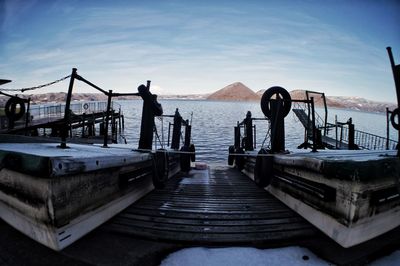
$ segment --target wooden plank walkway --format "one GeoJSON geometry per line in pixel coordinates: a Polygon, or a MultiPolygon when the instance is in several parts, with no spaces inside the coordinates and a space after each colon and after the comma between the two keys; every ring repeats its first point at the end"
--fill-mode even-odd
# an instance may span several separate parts
{"type": "Polygon", "coordinates": [[[185,242],[196,244],[241,244],[275,242],[283,243],[296,238],[312,237],[316,234],[317,230],[302,218],[264,190],[256,186],[251,180],[235,169],[227,167],[214,167],[210,170],[193,170],[188,174],[183,174],[171,180],[163,190],[156,190],[129,207],[106,224],[102,228],[110,231],[133,235],[152,239],[185,242]]]}

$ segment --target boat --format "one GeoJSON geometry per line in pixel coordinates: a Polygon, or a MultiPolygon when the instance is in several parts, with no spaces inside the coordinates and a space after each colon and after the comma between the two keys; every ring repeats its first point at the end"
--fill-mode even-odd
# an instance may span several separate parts
{"type": "MultiPolygon", "coordinates": [[[[381,235],[400,226],[400,151],[399,142],[388,138],[362,134],[354,129],[351,119],[344,123],[317,125],[317,116],[314,106],[314,97],[302,99],[291,99],[290,95],[284,88],[276,86],[269,89],[262,96],[261,107],[266,118],[253,118],[249,112],[243,121],[238,123],[234,130],[234,145],[229,147],[228,164],[233,165],[245,173],[258,184],[307,220],[343,247],[349,248],[381,235]],[[289,151],[285,149],[284,119],[293,105],[299,103],[306,104],[306,109],[294,108],[293,110],[305,128],[305,142],[300,145],[298,150],[289,151]],[[257,120],[267,120],[270,128],[267,134],[269,142],[257,152],[254,148],[253,122],[257,120]],[[331,138],[325,133],[330,129],[337,133],[331,138]],[[336,132],[342,132],[345,127],[346,138],[336,132]],[[360,144],[367,139],[373,145],[360,144]],[[373,150],[367,148],[372,146],[381,149],[373,150]],[[303,150],[310,147],[311,151],[303,150]]],[[[390,120],[394,130],[399,130],[400,98],[400,65],[395,65],[390,47],[388,50],[395,81],[399,107],[391,112],[390,120]]]]}
{"type": "Polygon", "coordinates": [[[190,164],[194,159],[194,145],[190,143],[191,126],[187,120],[183,120],[178,111],[172,116],[163,115],[162,105],[157,102],[156,96],[150,93],[150,83],[138,86],[138,93],[129,94],[143,98],[143,109],[139,146],[111,143],[108,135],[111,110],[111,98],[126,95],[103,90],[77,74],[77,70],[73,68],[65,107],[64,118],[34,127],[49,126],[56,127],[60,138],[56,143],[55,138],[35,137],[15,134],[16,130],[27,132],[26,127],[32,126],[28,124],[18,129],[18,120],[23,119],[25,102],[16,96],[11,96],[7,105],[10,130],[0,136],[0,218],[15,228],[36,241],[54,250],[62,250],[118,213],[154,189],[163,188],[166,181],[180,171],[190,171],[190,164]],[[70,108],[72,91],[74,80],[80,80],[108,95],[103,144],[87,144],[73,143],[73,139],[68,138],[68,131],[75,120],[70,108]],[[153,150],[153,140],[154,118],[164,116],[175,120],[172,147],[153,150]],[[182,124],[186,130],[184,146],[180,147],[181,129],[182,124]],[[178,154],[179,148],[184,152],[178,154]]]}

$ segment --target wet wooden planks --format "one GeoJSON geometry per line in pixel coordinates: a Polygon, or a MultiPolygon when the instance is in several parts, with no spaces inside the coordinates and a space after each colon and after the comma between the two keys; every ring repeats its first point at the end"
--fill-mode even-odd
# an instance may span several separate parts
{"type": "Polygon", "coordinates": [[[222,244],[287,242],[293,239],[313,236],[318,233],[315,228],[264,190],[258,187],[248,178],[234,169],[220,165],[209,170],[193,170],[188,174],[182,174],[170,180],[165,188],[161,190],[156,190],[129,207],[102,227],[106,230],[153,239],[185,242],[197,244],[222,244]]]}

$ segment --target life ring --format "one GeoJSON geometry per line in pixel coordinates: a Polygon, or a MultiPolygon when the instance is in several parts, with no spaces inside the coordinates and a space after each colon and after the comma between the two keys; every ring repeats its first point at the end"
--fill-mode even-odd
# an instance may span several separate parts
{"type": "Polygon", "coordinates": [[[160,149],[156,151],[156,152],[153,156],[153,183],[155,188],[163,188],[165,185],[166,180],[168,179],[169,169],[169,157],[167,151],[164,149],[160,149]]]}
{"type": "Polygon", "coordinates": [[[283,88],[278,86],[274,86],[265,91],[263,95],[262,96],[260,104],[261,106],[262,111],[267,118],[271,119],[272,115],[270,107],[270,102],[273,96],[276,96],[284,100],[282,104],[283,104],[284,114],[284,118],[290,112],[291,106],[291,99],[290,95],[287,90],[283,88]]]}
{"type": "Polygon", "coordinates": [[[191,154],[187,153],[189,152],[189,148],[186,146],[182,146],[180,150],[182,152],[180,155],[180,165],[181,171],[185,172],[189,172],[191,167],[190,163],[191,161],[191,154]]]}
{"type": "Polygon", "coordinates": [[[25,100],[18,97],[11,97],[7,102],[5,106],[5,113],[8,119],[14,121],[16,121],[22,118],[25,113],[25,100]],[[16,112],[17,108],[18,104],[19,106],[19,112],[16,112]]]}
{"type": "Polygon", "coordinates": [[[263,188],[269,185],[273,176],[273,157],[271,156],[262,156],[271,153],[267,150],[262,148],[258,153],[258,157],[257,155],[256,160],[254,171],[254,180],[255,182],[258,186],[263,188]]]}
{"type": "Polygon", "coordinates": [[[229,146],[228,155],[228,165],[232,166],[234,162],[234,155],[233,155],[235,152],[235,147],[233,146],[229,146]]]}
{"type": "Polygon", "coordinates": [[[190,144],[189,148],[189,152],[191,152],[190,157],[191,161],[194,162],[196,161],[195,146],[194,144],[190,144]]]}
{"type": "Polygon", "coordinates": [[[396,130],[400,130],[400,123],[398,122],[397,121],[398,121],[400,120],[400,109],[398,108],[397,108],[391,113],[390,120],[392,125],[396,130]],[[395,120],[396,116],[397,116],[397,120],[396,122],[396,118],[395,120]]]}
{"type": "Polygon", "coordinates": [[[238,169],[240,171],[244,169],[245,161],[245,159],[243,155],[245,154],[243,148],[239,148],[235,150],[236,155],[235,156],[235,164],[238,169]]]}
{"type": "Polygon", "coordinates": [[[87,103],[86,102],[83,106],[84,110],[87,110],[89,108],[89,104],[87,103]]]}

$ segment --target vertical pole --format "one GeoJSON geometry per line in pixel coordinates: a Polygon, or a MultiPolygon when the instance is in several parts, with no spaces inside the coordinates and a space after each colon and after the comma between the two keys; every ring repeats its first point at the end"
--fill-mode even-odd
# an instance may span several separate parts
{"type": "MultiPolygon", "coordinates": [[[[395,65],[395,63],[391,49],[391,47],[387,47],[386,49],[387,49],[390,61],[394,79],[396,91],[397,99],[397,110],[400,110],[400,65],[395,65]]],[[[398,130],[398,142],[397,147],[398,153],[397,151],[397,156],[400,157],[400,130],[398,130]]],[[[398,121],[396,122],[400,123],[400,117],[398,117],[398,121]]]]}
{"type": "Polygon", "coordinates": [[[147,86],[141,85],[138,88],[139,93],[143,100],[143,104],[141,126],[139,144],[139,149],[151,150],[152,146],[154,126],[154,117],[162,115],[163,112],[162,107],[157,101],[157,96],[150,93],[150,81],[147,81],[147,86]]]}
{"type": "Polygon", "coordinates": [[[312,131],[313,145],[312,152],[316,152],[317,150],[316,130],[315,121],[315,113],[314,102],[314,98],[312,97],[310,97],[311,102],[312,116],[312,131]]]}
{"type": "Polygon", "coordinates": [[[241,144],[240,143],[240,128],[238,124],[235,128],[234,126],[234,145],[235,149],[236,149],[240,148],[241,144]]]}
{"type": "Polygon", "coordinates": [[[76,68],[73,68],[72,71],[68,90],[64,114],[64,118],[63,125],[61,131],[61,143],[59,147],[64,149],[68,148],[66,144],[66,139],[68,135],[68,128],[70,121],[70,105],[72,96],[72,92],[75,78],[77,70],[76,68]]]}
{"type": "Polygon", "coordinates": [[[168,129],[168,136],[167,137],[168,141],[167,142],[167,146],[171,145],[170,144],[170,134],[171,126],[171,122],[169,122],[168,129]]]}
{"type": "Polygon", "coordinates": [[[178,108],[177,107],[175,113],[174,117],[173,130],[171,146],[172,149],[179,149],[180,143],[180,139],[182,122],[182,118],[178,110],[178,108]]]}
{"type": "Polygon", "coordinates": [[[190,146],[191,132],[191,125],[189,125],[189,120],[186,120],[185,134],[185,138],[184,145],[185,147],[189,147],[190,146]]]}
{"type": "Polygon", "coordinates": [[[349,150],[354,150],[355,148],[355,134],[354,123],[353,125],[350,119],[348,126],[349,128],[348,136],[348,140],[349,150]]]}
{"type": "Polygon", "coordinates": [[[85,113],[83,113],[82,116],[82,135],[81,133],[82,136],[80,137],[85,138],[85,122],[86,116],[85,118],[85,113]]]}
{"type": "Polygon", "coordinates": [[[389,148],[389,138],[390,137],[389,130],[389,109],[390,108],[386,107],[386,150],[390,149],[389,148]]]}
{"type": "Polygon", "coordinates": [[[245,122],[246,137],[245,146],[245,150],[250,151],[254,150],[253,145],[253,132],[252,119],[252,115],[250,111],[248,111],[246,115],[245,122]]]}
{"type": "Polygon", "coordinates": [[[118,119],[119,119],[118,123],[119,121],[118,126],[119,124],[119,131],[120,135],[122,131],[122,127],[121,114],[121,108],[119,108],[118,119]]]}
{"type": "Polygon", "coordinates": [[[325,118],[324,125],[324,136],[326,136],[327,132],[327,121],[328,111],[326,101],[325,95],[323,92],[322,95],[324,104],[325,112],[325,116],[324,120],[325,118]]]}
{"type": "Polygon", "coordinates": [[[387,49],[391,65],[394,79],[396,89],[396,93],[397,97],[398,108],[400,108],[400,65],[395,65],[395,64],[393,56],[391,49],[391,47],[387,47],[386,49],[387,49]]]}
{"type": "Polygon", "coordinates": [[[272,99],[270,104],[271,108],[271,148],[272,152],[280,152],[285,150],[285,139],[284,120],[283,107],[283,103],[282,99],[272,99]]]}
{"type": "Polygon", "coordinates": [[[107,143],[108,139],[108,132],[109,124],[110,110],[111,106],[112,90],[109,90],[108,95],[107,107],[106,114],[105,127],[104,132],[104,136],[103,147],[108,147],[107,143]]]}
{"type": "MultiPolygon", "coordinates": [[[[30,120],[30,104],[31,98],[28,98],[27,103],[27,108],[25,123],[25,128],[29,127],[28,126],[28,124],[30,120]]],[[[27,131],[25,129],[25,135],[27,135],[27,131]]]]}
{"type": "Polygon", "coordinates": [[[253,148],[256,148],[257,144],[256,146],[257,142],[256,129],[256,125],[252,126],[254,127],[254,133],[253,131],[254,137],[254,144],[253,148]]]}

